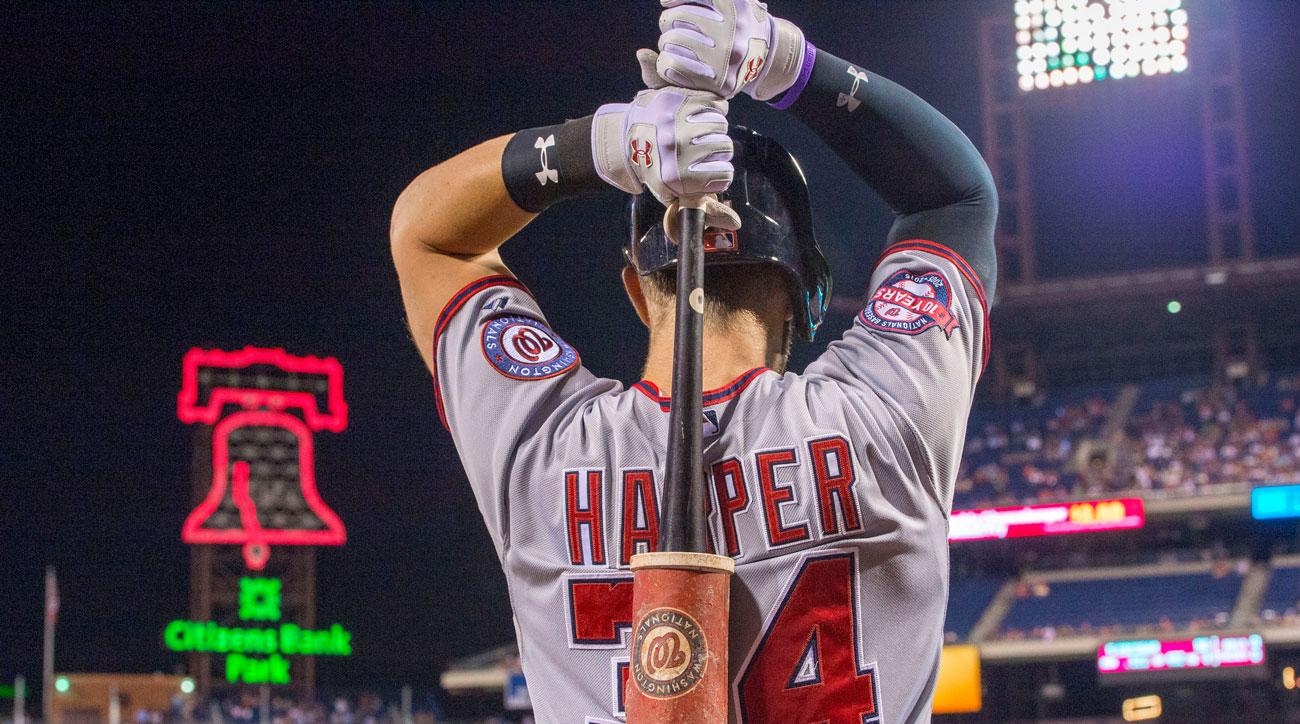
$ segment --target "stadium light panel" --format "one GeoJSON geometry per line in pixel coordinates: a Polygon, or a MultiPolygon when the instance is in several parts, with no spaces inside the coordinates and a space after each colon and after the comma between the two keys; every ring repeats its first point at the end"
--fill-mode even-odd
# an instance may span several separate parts
{"type": "Polygon", "coordinates": [[[1179,0],[1018,0],[1014,3],[1018,84],[1022,92],[1089,83],[1094,81],[1163,75],[1184,72],[1188,69],[1187,47],[1189,15],[1179,0]]]}

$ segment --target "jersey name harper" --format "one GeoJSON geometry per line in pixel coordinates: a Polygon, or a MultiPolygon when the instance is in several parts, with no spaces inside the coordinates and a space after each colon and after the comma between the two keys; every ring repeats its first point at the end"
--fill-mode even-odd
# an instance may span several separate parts
{"type": "MultiPolygon", "coordinates": [[[[728,456],[710,465],[710,516],[719,540],[709,540],[710,550],[744,561],[745,553],[738,530],[741,515],[757,520],[769,549],[860,531],[862,518],[854,488],[858,479],[848,439],[837,434],[808,441],[802,449],[794,447],[756,452],[746,456],[728,456]],[[812,501],[799,500],[799,491],[813,490],[812,501]]],[[[619,543],[617,566],[626,567],[635,553],[656,551],[659,534],[660,507],[654,470],[624,469],[616,471],[616,484],[608,485],[606,470],[569,470],[564,472],[564,509],[570,564],[609,566],[605,543],[610,532],[619,543]],[[621,492],[621,501],[615,503],[616,521],[606,520],[606,502],[602,499],[606,491],[621,492]]]]}

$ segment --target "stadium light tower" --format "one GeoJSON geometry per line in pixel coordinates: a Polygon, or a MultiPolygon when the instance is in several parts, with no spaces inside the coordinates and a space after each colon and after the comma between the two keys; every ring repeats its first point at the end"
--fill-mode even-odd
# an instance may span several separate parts
{"type": "MultiPolygon", "coordinates": [[[[983,153],[997,184],[1000,206],[996,240],[999,259],[1000,299],[1045,299],[1048,294],[1069,295],[1059,281],[1038,279],[1036,256],[1035,186],[1030,164],[1032,147],[1051,139],[1031,138],[1030,117],[1065,104],[1103,124],[1104,103],[1089,109],[1087,94],[1121,93],[1159,76],[1184,75],[1184,82],[1165,86],[1172,92],[1193,93],[1200,110],[1205,202],[1206,284],[1225,278],[1223,269],[1255,262],[1253,210],[1236,0],[1003,0],[1002,11],[981,21],[979,43],[983,153]],[[1089,85],[1088,91],[1069,87],[1089,85]]],[[[998,390],[1011,390],[1019,378],[1033,380],[1039,368],[1034,345],[1004,344],[993,351],[998,390]]],[[[1223,327],[1223,348],[1229,348],[1230,329],[1223,327]]]]}
{"type": "Polygon", "coordinates": [[[1017,0],[1014,5],[1018,86],[1024,93],[1102,81],[1185,72],[1188,68],[1189,15],[1181,0],[1017,0]]]}
{"type": "Polygon", "coordinates": [[[1209,264],[1253,260],[1254,238],[1241,62],[1234,0],[1187,4],[1182,0],[1006,0],[1007,13],[983,20],[980,36],[984,154],[997,182],[1002,203],[998,245],[1011,284],[1035,282],[1033,198],[1029,164],[1030,139],[1025,114],[1052,101],[1055,88],[1188,72],[1201,107],[1209,264]],[[1194,52],[1189,55],[1189,40],[1195,37],[1194,52]]]}

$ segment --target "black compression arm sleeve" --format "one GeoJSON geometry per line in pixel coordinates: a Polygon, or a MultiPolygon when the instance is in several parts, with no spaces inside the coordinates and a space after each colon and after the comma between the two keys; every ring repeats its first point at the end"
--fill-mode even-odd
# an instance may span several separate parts
{"type": "Polygon", "coordinates": [[[810,78],[791,110],[859,174],[898,214],[887,242],[918,238],[939,242],[957,252],[972,265],[992,299],[996,280],[996,257],[993,243],[998,200],[992,177],[981,156],[964,134],[938,111],[903,87],[818,49],[810,78]]]}
{"type": "Polygon", "coordinates": [[[508,192],[514,202],[522,209],[537,213],[560,200],[608,187],[597,174],[592,158],[591,145],[592,115],[557,125],[521,130],[508,141],[502,156],[502,175],[508,192]]]}

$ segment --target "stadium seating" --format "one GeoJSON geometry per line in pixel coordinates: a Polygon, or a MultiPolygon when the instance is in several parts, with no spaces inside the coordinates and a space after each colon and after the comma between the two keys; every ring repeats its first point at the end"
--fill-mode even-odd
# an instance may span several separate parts
{"type": "Polygon", "coordinates": [[[1027,404],[980,405],[971,412],[963,460],[955,490],[954,508],[971,509],[1120,495],[1171,496],[1243,491],[1253,485],[1300,482],[1300,374],[1289,373],[1272,376],[1260,384],[1221,385],[1204,378],[1172,378],[1144,383],[1131,409],[1115,405],[1123,387],[1114,385],[1048,390],[1027,404]],[[1078,453],[1085,444],[1094,452],[1084,457],[1078,453]]]}
{"type": "Polygon", "coordinates": [[[1093,387],[1058,390],[1022,404],[983,406],[972,411],[956,496],[958,508],[980,508],[1031,502],[1047,502],[1069,498],[1079,476],[1066,469],[1080,443],[1099,434],[1108,417],[1119,387],[1112,384],[1093,387]]]}
{"type": "Polygon", "coordinates": [[[1180,385],[1151,384],[1126,425],[1125,441],[1119,452],[1119,465],[1129,471],[1130,488],[1162,494],[1193,494],[1272,483],[1295,482],[1300,478],[1300,425],[1297,421],[1296,376],[1281,376],[1261,385],[1215,385],[1191,379],[1180,385]]]}
{"type": "Polygon", "coordinates": [[[945,626],[945,641],[954,642],[967,639],[972,629],[1001,586],[1003,581],[984,577],[954,577],[951,582],[945,626]]]}
{"type": "Polygon", "coordinates": [[[1225,564],[1211,572],[1131,577],[1086,580],[1024,583],[1000,628],[998,637],[1051,639],[1079,635],[1103,635],[1171,632],[1177,630],[1213,630],[1226,626],[1242,585],[1244,568],[1225,564]]]}
{"type": "Polygon", "coordinates": [[[1267,625],[1294,625],[1300,622],[1300,605],[1300,567],[1278,567],[1273,569],[1268,586],[1261,601],[1260,610],[1260,621],[1267,625]]]}

